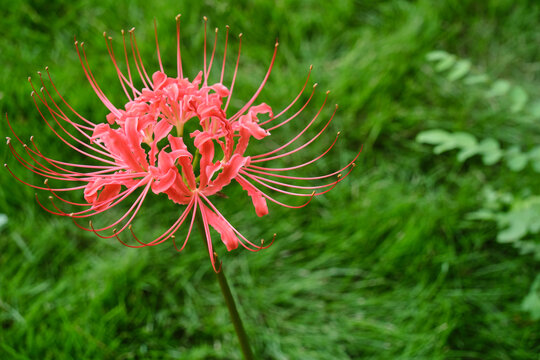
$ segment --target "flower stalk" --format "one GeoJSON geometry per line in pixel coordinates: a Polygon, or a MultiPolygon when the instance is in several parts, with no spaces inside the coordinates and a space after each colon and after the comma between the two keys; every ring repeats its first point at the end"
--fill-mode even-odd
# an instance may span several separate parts
{"type": "MultiPolygon", "coordinates": [[[[236,304],[225,275],[222,264],[218,260],[217,252],[214,252],[215,262],[220,265],[216,274],[220,288],[229,312],[230,317],[235,329],[243,355],[245,360],[250,360],[254,359],[249,340],[245,331],[242,320],[238,312],[236,304]]],[[[206,240],[203,219],[199,213],[196,218],[198,228],[202,237],[203,241],[206,240]]]]}

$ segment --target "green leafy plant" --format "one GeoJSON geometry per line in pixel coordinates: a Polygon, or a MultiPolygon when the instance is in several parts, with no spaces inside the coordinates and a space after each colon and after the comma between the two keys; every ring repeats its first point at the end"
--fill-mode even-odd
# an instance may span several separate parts
{"type": "MultiPolygon", "coordinates": [[[[494,190],[494,186],[487,180],[483,190],[482,204],[478,210],[467,215],[466,220],[495,221],[498,231],[496,238],[497,242],[512,245],[522,255],[532,256],[540,262],[540,195],[528,189],[523,189],[519,183],[507,184],[510,190],[504,192],[494,190]]],[[[417,134],[416,142],[432,145],[434,154],[438,155],[450,151],[457,151],[456,159],[460,164],[478,156],[484,166],[493,166],[502,165],[513,172],[521,172],[524,178],[530,177],[531,172],[540,173],[540,146],[529,146],[529,150],[523,150],[521,145],[506,143],[493,137],[479,138],[471,133],[464,131],[450,131],[442,129],[431,129],[417,134]]],[[[437,50],[427,54],[426,59],[433,67],[434,71],[442,76],[445,81],[464,85],[463,91],[468,95],[473,92],[486,102],[495,101],[509,116],[526,115],[525,120],[540,116],[539,105],[530,101],[530,97],[523,87],[503,79],[493,79],[487,74],[475,70],[470,60],[443,51],[437,50]]],[[[540,273],[534,281],[521,304],[522,310],[528,312],[533,320],[540,320],[540,273]]]]}
{"type": "MultiPolygon", "coordinates": [[[[507,105],[511,113],[518,113],[524,111],[529,103],[529,95],[523,87],[504,79],[498,79],[492,80],[489,75],[483,72],[474,71],[471,61],[467,59],[461,59],[455,55],[439,50],[430,52],[426,55],[426,59],[432,63],[435,71],[443,74],[448,81],[453,82],[460,82],[465,85],[470,86],[483,86],[483,94],[486,99],[494,99],[499,100],[507,105]]],[[[536,115],[540,115],[536,106],[532,109],[536,115]]]]}
{"type": "Polygon", "coordinates": [[[419,133],[416,138],[417,142],[429,144],[435,146],[433,150],[434,154],[439,154],[453,150],[458,150],[457,157],[457,162],[463,162],[477,155],[481,157],[483,164],[487,166],[491,166],[503,161],[510,170],[517,172],[522,171],[529,163],[535,172],[540,172],[540,146],[536,146],[527,151],[522,151],[519,146],[511,146],[506,149],[503,149],[500,142],[493,138],[487,138],[479,140],[472,134],[465,132],[450,132],[440,129],[434,129],[419,133]]]}

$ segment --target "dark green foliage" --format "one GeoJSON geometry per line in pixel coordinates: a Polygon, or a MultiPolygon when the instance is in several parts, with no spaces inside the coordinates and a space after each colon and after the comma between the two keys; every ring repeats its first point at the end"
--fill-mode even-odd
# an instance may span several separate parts
{"type": "MultiPolygon", "coordinates": [[[[268,238],[275,232],[279,235],[272,248],[255,254],[240,250],[229,253],[214,239],[259,359],[539,359],[540,324],[520,308],[538,272],[538,262],[506,244],[497,243],[497,225],[466,218],[484,202],[482,192],[485,182],[504,192],[515,180],[534,190],[538,180],[507,171],[506,165],[481,166],[482,154],[461,165],[453,155],[433,156],[429,147],[414,142],[417,133],[434,128],[472,133],[477,139],[493,138],[508,146],[520,145],[525,152],[540,143],[537,128],[520,111],[501,112],[505,104],[463,90],[469,64],[462,61],[450,80],[435,73],[425,54],[442,48],[494,77],[518,84],[528,93],[527,107],[538,98],[538,77],[540,8],[536,2],[494,1],[304,1],[159,1],[58,1],[13,1],[0,4],[0,111],[8,114],[23,140],[32,135],[47,153],[65,160],[81,161],[52,135],[33,106],[27,79],[48,65],[59,89],[80,113],[99,122],[107,114],[83,76],[73,45],[73,35],[86,44],[90,62],[105,92],[119,105],[124,101],[101,34],[106,30],[119,50],[121,29],[135,27],[146,64],[155,64],[152,19],[156,17],[165,67],[175,74],[174,15],[182,12],[183,52],[187,71],[192,77],[202,66],[202,15],[209,16],[209,28],[231,26],[231,34],[244,33],[242,60],[233,104],[235,108],[256,89],[266,70],[276,36],[280,42],[277,63],[262,99],[277,109],[285,107],[301,87],[310,64],[314,65],[312,77],[322,89],[305,117],[253,148],[254,152],[280,144],[313,115],[326,89],[331,89],[330,102],[341,105],[331,131],[343,130],[338,149],[311,170],[321,173],[347,162],[363,144],[364,149],[351,176],[329,193],[297,211],[270,205],[270,216],[256,217],[247,197],[237,186],[226,190],[230,200],[220,198],[215,204],[249,239],[268,238]]],[[[77,229],[68,219],[48,215],[35,204],[33,190],[17,183],[6,171],[0,172],[0,212],[8,216],[0,219],[0,359],[240,359],[240,351],[203,244],[196,233],[180,255],[169,243],[150,249],[127,249],[115,240],[103,240],[77,229]]],[[[178,216],[178,207],[164,204],[165,197],[155,197],[133,226],[144,239],[158,234],[178,216]]],[[[41,183],[18,165],[6,147],[0,147],[0,157],[30,182],[41,183]]],[[[11,136],[3,120],[0,134],[11,136]]],[[[331,132],[323,139],[334,140],[331,132]]]]}

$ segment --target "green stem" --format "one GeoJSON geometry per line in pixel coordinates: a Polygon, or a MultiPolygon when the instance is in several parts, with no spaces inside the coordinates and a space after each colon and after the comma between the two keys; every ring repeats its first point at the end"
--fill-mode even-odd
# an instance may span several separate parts
{"type": "MultiPolygon", "coordinates": [[[[249,340],[246,333],[241,319],[237,309],[236,304],[225,276],[223,266],[221,266],[220,271],[216,274],[222,294],[224,298],[239,341],[242,352],[245,360],[253,360],[254,358],[249,342],[249,340]]],[[[203,223],[201,215],[197,213],[197,224],[203,240],[206,245],[206,237],[203,223]]],[[[220,260],[217,258],[217,254],[214,253],[216,264],[220,260]]]]}
{"type": "Polygon", "coordinates": [[[198,164],[200,156],[200,153],[198,149],[197,149],[195,153],[195,154],[192,167],[193,167],[194,170],[198,164]]]}

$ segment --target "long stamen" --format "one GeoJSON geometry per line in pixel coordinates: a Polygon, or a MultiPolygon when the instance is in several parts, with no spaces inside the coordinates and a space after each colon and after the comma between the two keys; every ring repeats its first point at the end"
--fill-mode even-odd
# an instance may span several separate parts
{"type": "MultiPolygon", "coordinates": [[[[113,161],[105,159],[98,157],[76,147],[72,144],[63,138],[52,126],[40,110],[35,98],[35,93],[32,93],[32,97],[35,105],[42,118],[50,129],[54,132],[53,133],[72,149],[84,155],[92,158],[99,161],[113,165],[116,165],[113,161]]],[[[62,130],[77,142],[81,145],[91,150],[95,151],[113,159],[116,159],[116,157],[109,153],[102,152],[83,142],[76,138],[68,132],[61,126],[62,130]]]]}
{"type": "MultiPolygon", "coordinates": [[[[137,55],[137,57],[135,57],[135,52],[133,52],[134,59],[137,65],[137,59],[138,57],[138,61],[146,79],[150,85],[151,86],[152,86],[152,82],[146,71],[141,57],[136,39],[135,32],[135,28],[133,28],[128,32],[130,32],[130,36],[132,48],[132,52],[133,50],[133,46],[135,46],[135,50],[137,55]]],[[[154,87],[149,87],[152,88],[154,87]]]]}
{"type": "Polygon", "coordinates": [[[106,239],[111,238],[115,236],[114,234],[109,236],[104,236],[98,233],[98,232],[107,230],[115,226],[125,219],[133,210],[133,215],[129,218],[124,226],[119,231],[114,233],[121,234],[129,225],[137,214],[145,199],[148,192],[150,188],[150,184],[146,186],[146,187],[141,194],[127,212],[119,219],[113,223],[103,228],[99,229],[94,228],[92,223],[90,220],[90,225],[91,229],[98,237],[106,239]]]}
{"type": "Polygon", "coordinates": [[[75,115],[88,124],[93,128],[95,128],[96,124],[90,121],[83,117],[70,106],[69,104],[60,93],[54,83],[50,74],[48,65],[47,67],[46,65],[45,69],[47,73],[49,80],[55,91],[62,101],[75,115]]]}
{"type": "MultiPolygon", "coordinates": [[[[55,101],[52,96],[49,92],[45,83],[42,76],[41,72],[37,71],[42,85],[42,89],[44,89],[48,97],[58,111],[58,112],[54,111],[57,115],[73,126],[80,130],[93,131],[95,128],[95,124],[92,123],[92,126],[86,126],[75,122],[71,120],[59,106],[55,101]]],[[[31,79],[31,77],[28,77],[28,80],[33,90],[37,91],[35,88],[31,79]]]]}
{"type": "Polygon", "coordinates": [[[125,37],[125,31],[122,29],[121,31],[123,44],[124,54],[127,70],[129,82],[132,86],[133,97],[137,97],[136,96],[139,92],[133,85],[133,80],[132,78],[130,66],[125,37]]]}
{"type": "MultiPolygon", "coordinates": [[[[32,94],[32,97],[37,109],[41,116],[48,126],[58,138],[67,145],[74,150],[84,155],[92,158],[99,161],[113,165],[115,165],[115,163],[111,161],[97,157],[97,156],[87,153],[87,152],[76,147],[63,138],[50,124],[46,119],[45,117],[39,108],[35,99],[34,94],[32,94]]],[[[108,155],[111,156],[112,158],[112,155],[108,155]]]]}
{"type": "MultiPolygon", "coordinates": [[[[278,171],[276,172],[294,170],[308,165],[314,162],[323,156],[324,156],[324,153],[313,159],[305,163],[298,165],[290,167],[280,168],[270,168],[252,165],[248,166],[249,170],[256,169],[260,170],[273,171],[278,171]]],[[[363,147],[362,147],[355,157],[346,167],[350,166],[353,162],[357,159],[361,152],[363,147]]]]}
{"type": "Polygon", "coordinates": [[[180,37],[180,22],[181,14],[178,14],[175,19],[176,20],[177,40],[177,75],[179,79],[183,78],[182,63],[181,58],[180,37]]]}
{"type": "Polygon", "coordinates": [[[213,268],[216,273],[220,271],[215,267],[215,261],[213,249],[210,232],[208,222],[207,215],[203,205],[198,195],[197,194],[196,199],[199,203],[200,207],[199,207],[202,219],[204,231],[206,239],[208,250],[210,257],[211,263],[213,268]]]}
{"type": "MultiPolygon", "coordinates": [[[[323,103],[316,114],[310,122],[306,126],[302,131],[301,131],[294,137],[285,144],[269,152],[262,154],[250,157],[257,160],[252,160],[252,162],[261,162],[266,160],[259,158],[263,158],[273,154],[287,147],[295,141],[308,130],[311,126],[316,120],[322,111],[327,101],[328,97],[329,91],[327,91],[326,96],[323,103]]],[[[337,112],[337,104],[335,110],[337,112]]],[[[333,114],[331,119],[330,117],[330,122],[333,117],[333,114]]],[[[327,124],[324,129],[326,128],[327,124]]]]}
{"type": "MultiPolygon", "coordinates": [[[[134,233],[132,225],[129,226],[129,230],[136,241],[142,245],[130,246],[133,247],[138,248],[150,246],[154,246],[158,245],[162,243],[170,238],[173,238],[173,244],[174,242],[174,234],[181,226],[191,211],[195,202],[193,199],[192,200],[185,209],[180,216],[173,224],[170,228],[161,235],[155,239],[147,243],[140,240],[134,233]]],[[[189,237],[189,231],[188,233],[188,239],[189,237]]]]}
{"type": "Polygon", "coordinates": [[[120,113],[119,111],[110,101],[104,94],[100,88],[97,84],[89,67],[88,61],[85,53],[84,46],[84,42],[80,43],[83,55],[82,57],[79,49],[79,45],[78,41],[75,41],[76,48],[80,61],[81,65],[90,84],[98,97],[107,108],[113,113],[119,117],[120,113]],[[84,61],[82,60],[84,56],[84,61]]]}
{"type": "Polygon", "coordinates": [[[235,68],[233,75],[228,97],[227,96],[227,101],[224,107],[224,112],[226,112],[228,108],[233,92],[236,78],[238,70],[241,52],[242,37],[243,35],[241,32],[238,36],[239,39],[238,52],[235,68]]]}
{"type": "Polygon", "coordinates": [[[305,207],[306,206],[310,203],[313,198],[315,194],[315,191],[312,192],[308,201],[300,205],[296,206],[285,204],[276,200],[265,193],[263,192],[246,179],[240,175],[237,176],[247,183],[248,183],[259,191],[260,194],[265,198],[277,204],[288,208],[292,208],[296,209],[305,207]]]}
{"type": "MultiPolygon", "coordinates": [[[[34,147],[35,151],[29,148],[27,150],[31,151],[34,154],[42,158],[53,166],[63,171],[70,172],[70,170],[64,168],[57,165],[57,164],[67,166],[79,168],[96,169],[108,169],[108,171],[125,170],[127,169],[127,167],[114,164],[113,166],[99,165],[92,165],[78,164],[60,161],[45,156],[38,148],[36,144],[33,139],[33,136],[31,136],[30,141],[34,147]]],[[[95,173],[86,173],[90,175],[95,173]]]]}
{"type": "MultiPolygon", "coordinates": [[[[278,128],[286,124],[297,117],[300,113],[302,113],[307,106],[310,102],[318,85],[316,82],[313,86],[312,91],[309,97],[302,107],[294,114],[290,117],[282,122],[272,127],[267,129],[268,132],[270,132],[277,128],[278,128]]],[[[273,120],[282,115],[281,114],[281,113],[276,116],[272,118],[261,124],[260,123],[261,126],[269,121],[273,120]]]]}
{"type": "Polygon", "coordinates": [[[212,53],[209,64],[207,72],[207,79],[210,75],[210,74],[212,67],[213,61],[214,59],[217,42],[218,36],[218,28],[216,28],[215,31],[215,39],[212,53]]]}
{"type": "MultiPolygon", "coordinates": [[[[54,197],[65,203],[67,203],[71,205],[83,207],[92,207],[89,210],[100,208],[101,206],[106,204],[110,204],[115,200],[121,197],[126,194],[129,190],[130,189],[127,189],[121,192],[115,196],[102,201],[98,200],[96,202],[90,203],[76,203],[63,198],[57,194],[56,194],[55,190],[49,188],[49,192],[51,192],[54,197]]],[[[48,179],[46,179],[44,183],[48,186],[48,179]]],[[[107,207],[107,209],[113,207],[112,205],[107,207]]]]}
{"type": "MultiPolygon", "coordinates": [[[[33,188],[43,190],[48,190],[48,188],[42,187],[27,183],[15,175],[6,163],[4,166],[10,173],[15,179],[24,184],[33,188]]],[[[84,185],[80,186],[68,188],[54,189],[54,191],[72,191],[84,189],[87,185],[84,185]]]]}
{"type": "MultiPolygon", "coordinates": [[[[7,144],[12,154],[21,165],[27,169],[41,176],[46,177],[52,176],[54,178],[63,180],[64,179],[70,180],[69,177],[63,178],[65,177],[56,177],[59,173],[55,172],[38,162],[30,155],[30,157],[42,168],[39,168],[24,159],[14,148],[11,143],[11,140],[8,136],[7,140],[7,144]]],[[[27,144],[23,144],[24,148],[27,148],[27,144]]],[[[77,179],[76,181],[81,181],[77,179]]]]}
{"type": "MultiPolygon", "coordinates": [[[[181,215],[173,225],[164,233],[160,236],[149,243],[145,243],[140,240],[134,233],[131,223],[128,227],[132,235],[138,243],[142,245],[129,245],[124,242],[117,236],[117,239],[124,245],[133,248],[140,248],[150,246],[154,246],[158,245],[171,238],[173,239],[173,245],[175,238],[173,234],[177,231],[191,210],[195,201],[191,201],[187,207],[181,215]]],[[[186,239],[186,243],[189,236],[190,230],[186,239]]]]}
{"type": "MultiPolygon", "coordinates": [[[[46,100],[44,94],[42,98],[37,92],[32,93],[39,98],[42,103],[46,106],[53,118],[57,124],[62,130],[65,133],[71,138],[84,147],[90,150],[92,150],[103,156],[105,156],[114,159],[118,159],[107,150],[104,146],[100,144],[95,144],[104,150],[104,151],[95,148],[85,143],[73,135],[62,126],[58,120],[57,116],[61,118],[70,124],[71,124],[71,121],[65,119],[60,116],[52,109],[46,100]]],[[[79,127],[74,126],[77,131],[89,140],[92,138],[83,131],[78,128],[79,127]]],[[[35,101],[36,106],[37,108],[37,104],[35,101]]],[[[43,89],[41,89],[43,93],[43,89]]],[[[47,120],[45,120],[48,124],[47,120]]]]}
{"type": "MultiPolygon", "coordinates": [[[[60,173],[51,169],[47,167],[41,163],[32,155],[31,150],[26,144],[23,144],[23,147],[32,160],[43,169],[39,168],[30,163],[17,153],[11,144],[10,138],[7,138],[7,144],[15,158],[27,169],[39,175],[44,177],[67,181],[83,181],[88,182],[99,176],[100,173],[106,172],[110,172],[112,170],[103,170],[99,172],[87,173],[81,173],[73,172],[60,168],[68,173],[60,173]]],[[[111,169],[115,171],[118,169],[111,169]]]]}
{"type": "Polygon", "coordinates": [[[197,213],[198,207],[198,200],[197,202],[194,196],[195,201],[193,201],[194,205],[194,207],[190,224],[189,228],[183,244],[182,245],[180,249],[177,246],[175,240],[173,236],[173,242],[175,249],[179,252],[181,252],[185,247],[190,237],[191,233],[197,213]]]}
{"type": "MultiPolygon", "coordinates": [[[[245,248],[251,251],[258,251],[262,249],[265,249],[271,246],[273,242],[273,239],[272,241],[269,245],[265,246],[258,246],[254,244],[243,236],[235,227],[230,224],[227,220],[209,200],[205,195],[201,194],[200,195],[207,203],[220,219],[224,221],[240,238],[250,245],[255,249],[250,248],[240,241],[241,245],[245,248]]],[[[275,235],[274,233],[274,241],[275,239],[276,233],[275,235]]]]}
{"type": "Polygon", "coordinates": [[[207,84],[207,17],[205,16],[203,17],[204,21],[204,39],[203,52],[204,56],[203,65],[203,83],[205,87],[207,84]]]}
{"type": "Polygon", "coordinates": [[[337,180],[331,183],[317,186],[301,186],[283,183],[264,178],[248,173],[244,171],[239,171],[243,174],[249,177],[253,180],[262,185],[270,189],[284,194],[296,196],[316,196],[324,194],[333,189],[336,185],[347,177],[352,171],[355,166],[354,162],[345,176],[343,176],[340,173],[337,180]],[[306,194],[291,192],[276,188],[272,186],[267,184],[266,181],[282,186],[303,189],[321,189],[329,187],[329,189],[316,193],[306,194]]]}
{"type": "Polygon", "coordinates": [[[127,82],[128,86],[133,88],[133,84],[130,84],[124,76],[118,66],[116,59],[114,55],[112,41],[112,37],[107,37],[107,34],[104,32],[103,34],[106,44],[109,55],[117,73],[118,78],[124,92],[129,101],[132,101],[133,99],[127,90],[125,84],[127,82]]]}
{"type": "MultiPolygon", "coordinates": [[[[89,209],[69,214],[71,218],[84,218],[97,215],[103,212],[108,209],[113,207],[119,204],[127,198],[141,186],[145,184],[151,183],[149,176],[144,177],[146,178],[141,179],[138,183],[133,186],[128,188],[123,192],[120,193],[111,199],[114,200],[110,202],[110,205],[103,209],[89,209]]],[[[91,230],[83,227],[77,224],[75,224],[79,227],[87,231],[91,231],[91,230]]]]}
{"type": "Polygon", "coordinates": [[[157,27],[156,20],[154,17],[154,26],[155,38],[157,55],[160,68],[160,70],[163,74],[164,72],[164,71],[161,58],[159,44],[158,40],[157,27]]]}
{"type": "Polygon", "coordinates": [[[276,57],[277,53],[277,49],[279,45],[278,41],[276,41],[273,54],[272,59],[267,72],[264,78],[259,87],[250,100],[234,115],[228,120],[233,121],[235,120],[243,114],[253,103],[257,98],[264,87],[271,73],[276,57]]]}
{"type": "Polygon", "coordinates": [[[128,31],[129,34],[132,52],[132,55],[137,71],[142,82],[144,87],[148,89],[152,89],[150,81],[150,85],[147,83],[145,77],[144,77],[138,62],[135,50],[133,35],[135,28],[133,28],[128,31]]]}
{"type": "Polygon", "coordinates": [[[226,31],[225,42],[224,51],[223,60],[220,78],[220,83],[223,84],[223,80],[225,68],[227,53],[228,38],[229,32],[229,25],[226,25],[226,31]]]}
{"type": "MultiPolygon", "coordinates": [[[[274,120],[280,117],[294,105],[303,93],[306,87],[310,77],[311,72],[313,68],[313,65],[310,65],[310,66],[306,80],[302,88],[298,94],[292,102],[284,109],[278,114],[263,122],[259,124],[261,126],[274,120]]],[[[268,129],[268,131],[270,131],[277,127],[284,125],[285,122],[281,124],[272,128],[268,129]]],[[[312,93],[309,99],[313,96],[313,93],[317,84],[314,84],[312,93]]],[[[288,119],[291,120],[292,118],[288,119]]]]}
{"type": "MultiPolygon", "coordinates": [[[[256,159],[252,162],[262,162],[275,159],[281,158],[290,155],[299,151],[303,149],[309,145],[319,137],[327,128],[333,119],[338,107],[336,104],[334,112],[328,121],[322,129],[312,138],[307,142],[297,148],[285,153],[269,157],[256,159]]],[[[294,138],[291,142],[295,140],[294,138]]]]}

